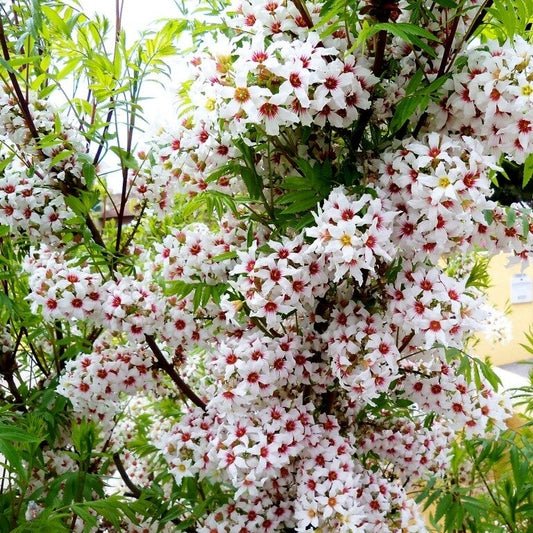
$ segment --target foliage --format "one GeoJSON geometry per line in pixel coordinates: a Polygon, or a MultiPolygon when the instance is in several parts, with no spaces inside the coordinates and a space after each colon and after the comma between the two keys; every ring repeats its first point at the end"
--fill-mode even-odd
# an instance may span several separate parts
{"type": "MultiPolygon", "coordinates": [[[[531,429],[531,410],[526,410],[529,416],[515,415],[509,424],[509,428],[496,439],[484,438],[456,442],[451,469],[443,480],[434,479],[423,488],[419,495],[419,501],[423,502],[431,517],[431,523],[435,531],[454,532],[458,531],[479,532],[533,532],[533,493],[532,474],[533,435],[531,429]]],[[[531,402],[531,392],[525,395],[523,390],[522,394],[531,402]]]]}

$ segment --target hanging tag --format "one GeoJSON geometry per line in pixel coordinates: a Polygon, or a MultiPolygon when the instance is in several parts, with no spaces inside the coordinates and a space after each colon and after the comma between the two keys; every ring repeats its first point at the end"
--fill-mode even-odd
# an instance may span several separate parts
{"type": "Polygon", "coordinates": [[[531,280],[527,275],[523,274],[515,274],[511,280],[511,304],[533,302],[532,288],[532,284],[531,280]]]}

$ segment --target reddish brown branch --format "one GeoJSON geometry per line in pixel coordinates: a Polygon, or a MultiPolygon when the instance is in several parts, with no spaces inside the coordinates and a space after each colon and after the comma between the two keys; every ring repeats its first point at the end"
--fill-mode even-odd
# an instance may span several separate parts
{"type": "Polygon", "coordinates": [[[136,498],[140,498],[142,493],[140,489],[133,482],[127,473],[121,460],[120,456],[118,452],[113,454],[113,461],[121,478],[126,486],[130,491],[132,495],[136,498]]]}
{"type": "MultiPolygon", "coordinates": [[[[28,104],[28,102],[23,93],[15,73],[10,69],[8,69],[8,75],[12,84],[12,87],[15,93],[18,105],[22,113],[29,131],[33,139],[37,142],[40,140],[40,137],[33,120],[28,104]]],[[[2,18],[0,16],[0,48],[1,46],[3,56],[6,62],[10,62],[10,53],[5,34],[2,18]]]]}
{"type": "Polygon", "coordinates": [[[307,9],[302,0],[293,0],[293,2],[302,17],[302,18],[309,29],[313,28],[314,25],[312,21],[311,17],[307,9]]]}
{"type": "Polygon", "coordinates": [[[156,359],[158,366],[167,373],[167,374],[177,386],[182,393],[193,403],[205,411],[206,405],[202,400],[179,375],[172,363],[169,363],[160,349],[153,335],[145,335],[145,339],[156,359]]]}
{"type": "Polygon", "coordinates": [[[437,76],[437,78],[443,76],[446,71],[446,65],[447,65],[452,47],[456,34],[460,17],[456,15],[451,25],[450,30],[447,36],[446,41],[444,44],[444,50],[442,56],[441,62],[437,76]]]}
{"type": "Polygon", "coordinates": [[[407,348],[407,347],[415,335],[414,332],[412,332],[409,334],[404,338],[402,343],[400,347],[399,346],[399,351],[400,353],[407,348]]]}

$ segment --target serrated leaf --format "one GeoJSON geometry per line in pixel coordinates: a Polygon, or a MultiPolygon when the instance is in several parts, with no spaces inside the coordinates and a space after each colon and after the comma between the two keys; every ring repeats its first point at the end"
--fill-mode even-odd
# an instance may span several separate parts
{"type": "Polygon", "coordinates": [[[171,296],[175,295],[183,299],[192,292],[196,288],[196,284],[190,283],[185,282],[180,280],[174,280],[165,282],[164,287],[164,294],[167,296],[171,296]]]}
{"type": "Polygon", "coordinates": [[[203,291],[205,287],[204,285],[199,284],[196,288],[193,297],[193,309],[196,310],[200,305],[202,301],[203,291]]]}
{"type": "Polygon", "coordinates": [[[239,173],[244,182],[246,187],[249,194],[252,199],[256,200],[260,198],[263,186],[262,180],[255,170],[248,167],[241,167],[239,173]]]}
{"type": "Polygon", "coordinates": [[[298,176],[290,176],[285,178],[282,184],[284,189],[291,189],[298,190],[308,188],[309,182],[307,178],[298,176]]]}
{"type": "Polygon", "coordinates": [[[220,178],[228,174],[234,175],[235,166],[230,164],[226,164],[221,167],[212,173],[207,177],[206,182],[209,183],[216,181],[220,178]]]}
{"type": "Polygon", "coordinates": [[[496,374],[489,364],[485,363],[485,362],[475,358],[475,363],[480,369],[483,376],[496,391],[502,383],[500,377],[496,374]]]}
{"type": "Polygon", "coordinates": [[[224,294],[229,287],[229,285],[227,284],[221,283],[223,284],[218,284],[211,287],[211,299],[215,302],[213,303],[219,304],[221,300],[222,295],[224,294]]]}
{"type": "Polygon", "coordinates": [[[426,29],[411,23],[405,23],[381,23],[375,24],[370,27],[369,35],[367,38],[374,35],[380,31],[384,30],[400,38],[406,42],[413,44],[423,50],[431,56],[435,58],[435,51],[428,44],[421,40],[421,38],[438,42],[439,38],[434,35],[426,29]]]}
{"type": "Polygon", "coordinates": [[[0,424],[0,439],[1,439],[13,442],[25,442],[32,443],[41,442],[42,438],[36,435],[27,434],[28,432],[9,425],[0,424]]]}
{"type": "Polygon", "coordinates": [[[88,212],[88,209],[80,198],[70,195],[64,197],[65,204],[72,209],[73,212],[79,215],[85,216],[88,212]]]}
{"type": "Polygon", "coordinates": [[[435,512],[435,520],[438,522],[448,511],[453,503],[453,496],[449,493],[445,493],[439,501],[436,507],[435,512]]]}
{"type": "MultiPolygon", "coordinates": [[[[3,456],[3,459],[7,461],[6,466],[10,464],[11,468],[8,467],[7,469],[16,472],[17,476],[23,480],[25,476],[25,472],[20,452],[6,440],[0,439],[0,456],[3,456]]],[[[0,460],[0,465],[5,464],[1,458],[0,460]]]]}
{"type": "Polygon", "coordinates": [[[424,71],[422,69],[418,69],[411,78],[405,90],[406,94],[408,95],[413,94],[420,84],[422,80],[424,75],[424,71]]]}
{"type": "Polygon", "coordinates": [[[435,0],[435,3],[445,8],[452,9],[456,9],[458,6],[458,4],[452,0],[435,0]]]}
{"type": "Polygon", "coordinates": [[[530,222],[528,216],[525,214],[523,214],[522,217],[522,233],[525,237],[530,231],[530,222]]]}
{"type": "Polygon", "coordinates": [[[97,517],[90,513],[88,509],[84,506],[78,504],[74,504],[70,507],[74,513],[85,522],[85,527],[92,528],[96,528],[98,524],[97,517]]]}
{"type": "Polygon", "coordinates": [[[307,211],[310,209],[315,207],[320,200],[320,198],[316,191],[300,191],[284,195],[279,199],[282,204],[290,204],[282,212],[282,214],[294,214],[307,211]]]}

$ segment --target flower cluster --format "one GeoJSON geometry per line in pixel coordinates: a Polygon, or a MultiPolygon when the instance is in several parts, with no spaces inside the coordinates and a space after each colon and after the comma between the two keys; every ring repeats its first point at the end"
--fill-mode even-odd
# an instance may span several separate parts
{"type": "MultiPolygon", "coordinates": [[[[455,72],[454,53],[440,63],[421,45],[416,53],[380,31],[368,54],[342,26],[320,36],[312,27],[320,18],[320,4],[267,0],[242,2],[222,14],[228,29],[204,38],[190,62],[193,71],[181,121],[164,133],[140,169],[124,168],[132,192],[162,219],[173,207],[175,193],[185,194],[200,207],[203,197],[217,206],[204,215],[231,207],[214,230],[210,220],[171,228],[166,235],[126,256],[119,247],[140,233],[136,225],[127,238],[119,232],[113,249],[86,245],[92,235],[79,234],[90,253],[58,245],[59,231],[71,214],[64,199],[83,182],[83,145],[67,125],[63,137],[51,136],[58,115],[35,102],[30,108],[38,133],[54,141],[38,144],[7,95],[0,102],[0,130],[11,146],[28,145],[20,158],[9,160],[0,182],[0,220],[14,232],[45,233],[48,211],[60,212],[48,243],[28,249],[23,267],[28,275],[30,308],[46,322],[67,321],[94,334],[88,352],[66,362],[56,391],[71,400],[74,416],[98,419],[115,451],[134,434],[135,408],[112,430],[126,398],[167,396],[160,372],[164,370],[184,401],[172,422],[154,415],[149,438],[178,484],[188,477],[218,482],[232,490],[231,501],[197,519],[201,533],[271,531],[381,532],[426,530],[410,492],[418,482],[447,471],[451,443],[457,434],[475,436],[502,428],[509,407],[463,353],[471,336],[481,329],[488,316],[480,290],[473,287],[467,270],[451,272],[442,258],[483,248],[489,256],[504,250],[526,260],[533,250],[531,217],[518,209],[506,210],[491,200],[491,175],[498,170],[498,156],[507,152],[520,163],[529,147],[527,82],[530,46],[524,42],[476,49],[455,72]],[[387,121],[420,65],[430,81],[451,70],[442,101],[429,131],[405,123],[407,134],[389,129],[387,121]]],[[[454,50],[468,30],[468,14],[452,29],[439,2],[431,30],[454,50]]],[[[150,471],[125,445],[124,462],[135,484],[145,485],[150,471]]],[[[408,16],[408,4],[391,2],[389,16],[408,16]]],[[[361,19],[376,16],[380,2],[370,2],[360,11],[361,19]]],[[[364,31],[358,22],[350,29],[364,31]]]]}
{"type": "MultiPolygon", "coordinates": [[[[256,37],[249,39],[228,39],[219,35],[216,44],[208,38],[201,49],[197,51],[192,62],[196,70],[187,96],[194,104],[194,112],[184,118],[179,128],[171,128],[167,134],[170,138],[165,148],[160,151],[161,162],[151,170],[152,175],[163,176],[173,175],[181,192],[196,194],[208,188],[235,194],[242,188],[242,182],[227,173],[219,173],[224,165],[239,158],[242,154],[231,140],[252,129],[269,136],[277,136],[281,129],[291,130],[303,126],[324,126],[347,127],[355,122],[363,110],[369,109],[371,102],[370,94],[378,79],[371,73],[369,62],[363,56],[345,55],[343,48],[328,45],[338,43],[336,38],[322,39],[318,33],[306,30],[295,7],[285,2],[276,3],[268,2],[263,7],[263,13],[272,22],[266,23],[255,5],[242,3],[239,8],[240,14],[231,24],[242,24],[256,37]],[[284,22],[270,43],[269,32],[263,33],[266,24],[271,27],[284,17],[284,22]],[[300,39],[295,40],[293,30],[299,27],[300,39]],[[223,120],[224,128],[219,127],[218,120],[223,120]]],[[[286,160],[282,145],[276,147],[274,157],[263,159],[264,171],[274,165],[282,165],[286,160]]]]}
{"type": "Polygon", "coordinates": [[[156,326],[161,320],[164,306],[160,296],[160,290],[155,284],[146,282],[140,277],[124,276],[104,282],[100,274],[94,274],[87,265],[77,265],[75,260],[66,258],[62,253],[46,248],[40,248],[29,255],[24,267],[30,275],[29,279],[31,307],[34,312],[40,311],[45,319],[51,321],[60,318],[87,320],[99,326],[105,325],[110,332],[124,333],[134,342],[154,333],[156,326]]]}
{"type": "MultiPolygon", "coordinates": [[[[465,339],[483,323],[484,311],[466,285],[466,277],[457,279],[447,276],[441,267],[406,262],[391,283],[384,276],[395,257],[389,243],[402,212],[376,188],[379,201],[370,196],[361,199],[336,188],[315,217],[316,225],[306,230],[307,238],[269,240],[260,249],[255,245],[238,254],[237,263],[227,274],[235,296],[223,304],[227,319],[237,324],[245,317],[252,322],[224,338],[218,334],[206,364],[214,383],[207,388],[207,409],[194,409],[157,444],[178,480],[197,474],[231,483],[236,489],[233,512],[223,513],[225,523],[237,527],[251,512],[262,528],[274,509],[279,522],[269,522],[271,528],[292,527],[302,531],[310,525],[333,530],[371,530],[378,523],[408,520],[392,517],[393,499],[403,494],[402,481],[411,474],[413,480],[446,471],[450,438],[464,426],[468,434],[482,434],[489,419],[499,427],[508,409],[486,381],[481,391],[446,363],[446,350],[432,346],[464,347],[465,339]],[[364,500],[360,458],[350,440],[332,444],[335,428],[348,427],[366,452],[371,450],[383,465],[397,462],[397,482],[388,481],[380,500],[381,515],[375,519],[375,497],[364,500]],[[391,419],[389,427],[359,423],[362,414],[392,390],[397,398],[410,401],[414,420],[432,412],[438,414],[437,433],[429,433],[421,423],[407,418],[391,419]],[[390,447],[382,448],[389,438],[405,443],[404,463],[394,460],[390,447]],[[319,468],[309,449],[324,459],[337,446],[348,451],[342,461],[338,451],[319,468]],[[349,255],[330,243],[343,234],[351,237],[349,255]],[[314,494],[307,484],[311,475],[319,488],[314,494]],[[373,302],[371,312],[354,298],[373,302]],[[265,507],[261,514],[255,504],[260,496],[265,507]],[[294,507],[282,505],[287,499],[294,501],[294,507]],[[368,246],[370,238],[375,235],[375,246],[368,246]],[[324,409],[330,414],[324,419],[319,413],[324,409]],[[352,268],[345,265],[354,259],[352,268]]],[[[417,259],[419,238],[403,244],[403,254],[417,259]]],[[[402,507],[412,519],[414,510],[405,503],[402,507]]],[[[207,532],[213,520],[212,516],[205,521],[207,532]]],[[[209,262],[202,268],[208,273],[209,262]]]]}
{"type": "Polygon", "coordinates": [[[396,419],[392,421],[368,421],[368,435],[362,434],[358,441],[358,448],[366,453],[371,452],[383,460],[390,462],[390,469],[398,471],[406,486],[411,486],[415,482],[429,478],[434,473],[443,474],[449,467],[451,438],[454,434],[445,426],[438,422],[432,424],[431,428],[424,427],[422,423],[409,420],[396,419]]]}
{"type": "Polygon", "coordinates": [[[347,274],[358,283],[363,284],[364,275],[375,270],[379,261],[391,262],[396,251],[391,241],[392,221],[395,215],[393,211],[388,211],[381,198],[373,198],[368,194],[364,194],[355,201],[345,195],[345,191],[338,189],[333,191],[315,216],[315,226],[306,231],[307,236],[314,237],[315,241],[309,250],[320,256],[324,255],[328,256],[328,270],[333,269],[333,281],[337,282],[347,274]]]}
{"type": "Polygon", "coordinates": [[[423,410],[433,412],[445,417],[450,428],[457,431],[463,429],[468,437],[482,435],[487,429],[489,417],[495,427],[505,428],[504,421],[510,408],[510,401],[494,393],[493,387],[485,378],[479,377],[476,383],[468,380],[452,366],[435,360],[423,363],[413,368],[414,372],[407,373],[402,381],[403,396],[410,398],[423,410]]]}
{"type": "Polygon", "coordinates": [[[85,151],[85,141],[79,131],[62,117],[48,102],[32,99],[29,111],[32,115],[34,124],[37,129],[36,135],[41,135],[50,140],[38,143],[27,127],[27,123],[16,103],[7,93],[0,91],[0,139],[3,145],[1,153],[5,166],[0,187],[0,223],[9,226],[13,234],[25,233],[37,242],[45,239],[51,242],[59,241],[58,235],[74,214],[67,206],[62,190],[67,186],[78,186],[84,183],[83,166],[85,151]],[[63,121],[60,134],[54,134],[57,130],[57,121],[63,121]]]}
{"type": "Polygon", "coordinates": [[[506,313],[492,306],[486,306],[486,318],[484,322],[483,334],[491,344],[507,344],[513,339],[512,322],[506,313]]]}
{"type": "Polygon", "coordinates": [[[101,342],[96,345],[91,353],[83,355],[74,360],[68,361],[57,389],[59,393],[71,400],[75,412],[81,417],[98,420],[104,429],[109,431],[114,423],[114,418],[123,407],[121,399],[122,394],[132,396],[141,391],[148,392],[157,387],[157,379],[151,368],[152,362],[150,353],[143,346],[133,347],[114,347],[105,342],[101,342]]]}
{"type": "Polygon", "coordinates": [[[236,228],[232,228],[227,232],[221,232],[215,236],[205,224],[193,224],[187,227],[166,236],[161,243],[154,246],[157,252],[153,262],[155,272],[165,280],[170,281],[181,281],[187,283],[193,283],[204,282],[210,284],[216,284],[227,277],[227,271],[231,266],[231,262],[223,261],[217,261],[217,257],[229,252],[237,238],[236,228]]]}
{"type": "Polygon", "coordinates": [[[520,36],[516,36],[512,42],[506,42],[501,46],[496,40],[468,51],[464,67],[445,84],[446,96],[439,104],[431,107],[430,111],[435,117],[435,123],[431,127],[435,130],[460,133],[482,139],[490,151],[498,156],[501,155],[522,164],[531,151],[533,140],[533,85],[532,80],[533,66],[531,45],[520,36]]]}
{"type": "Polygon", "coordinates": [[[327,278],[324,259],[310,252],[300,238],[292,239],[285,238],[282,242],[268,241],[268,245],[272,252],[265,254],[257,254],[257,248],[254,244],[244,252],[237,252],[239,260],[229,274],[238,278],[231,281],[231,285],[246,304],[250,315],[265,321],[268,327],[275,326],[278,322],[278,316],[297,312],[303,320],[313,319],[313,303],[316,297],[324,294],[327,290],[327,278]],[[306,312],[312,316],[307,319],[302,315],[306,312]]]}

